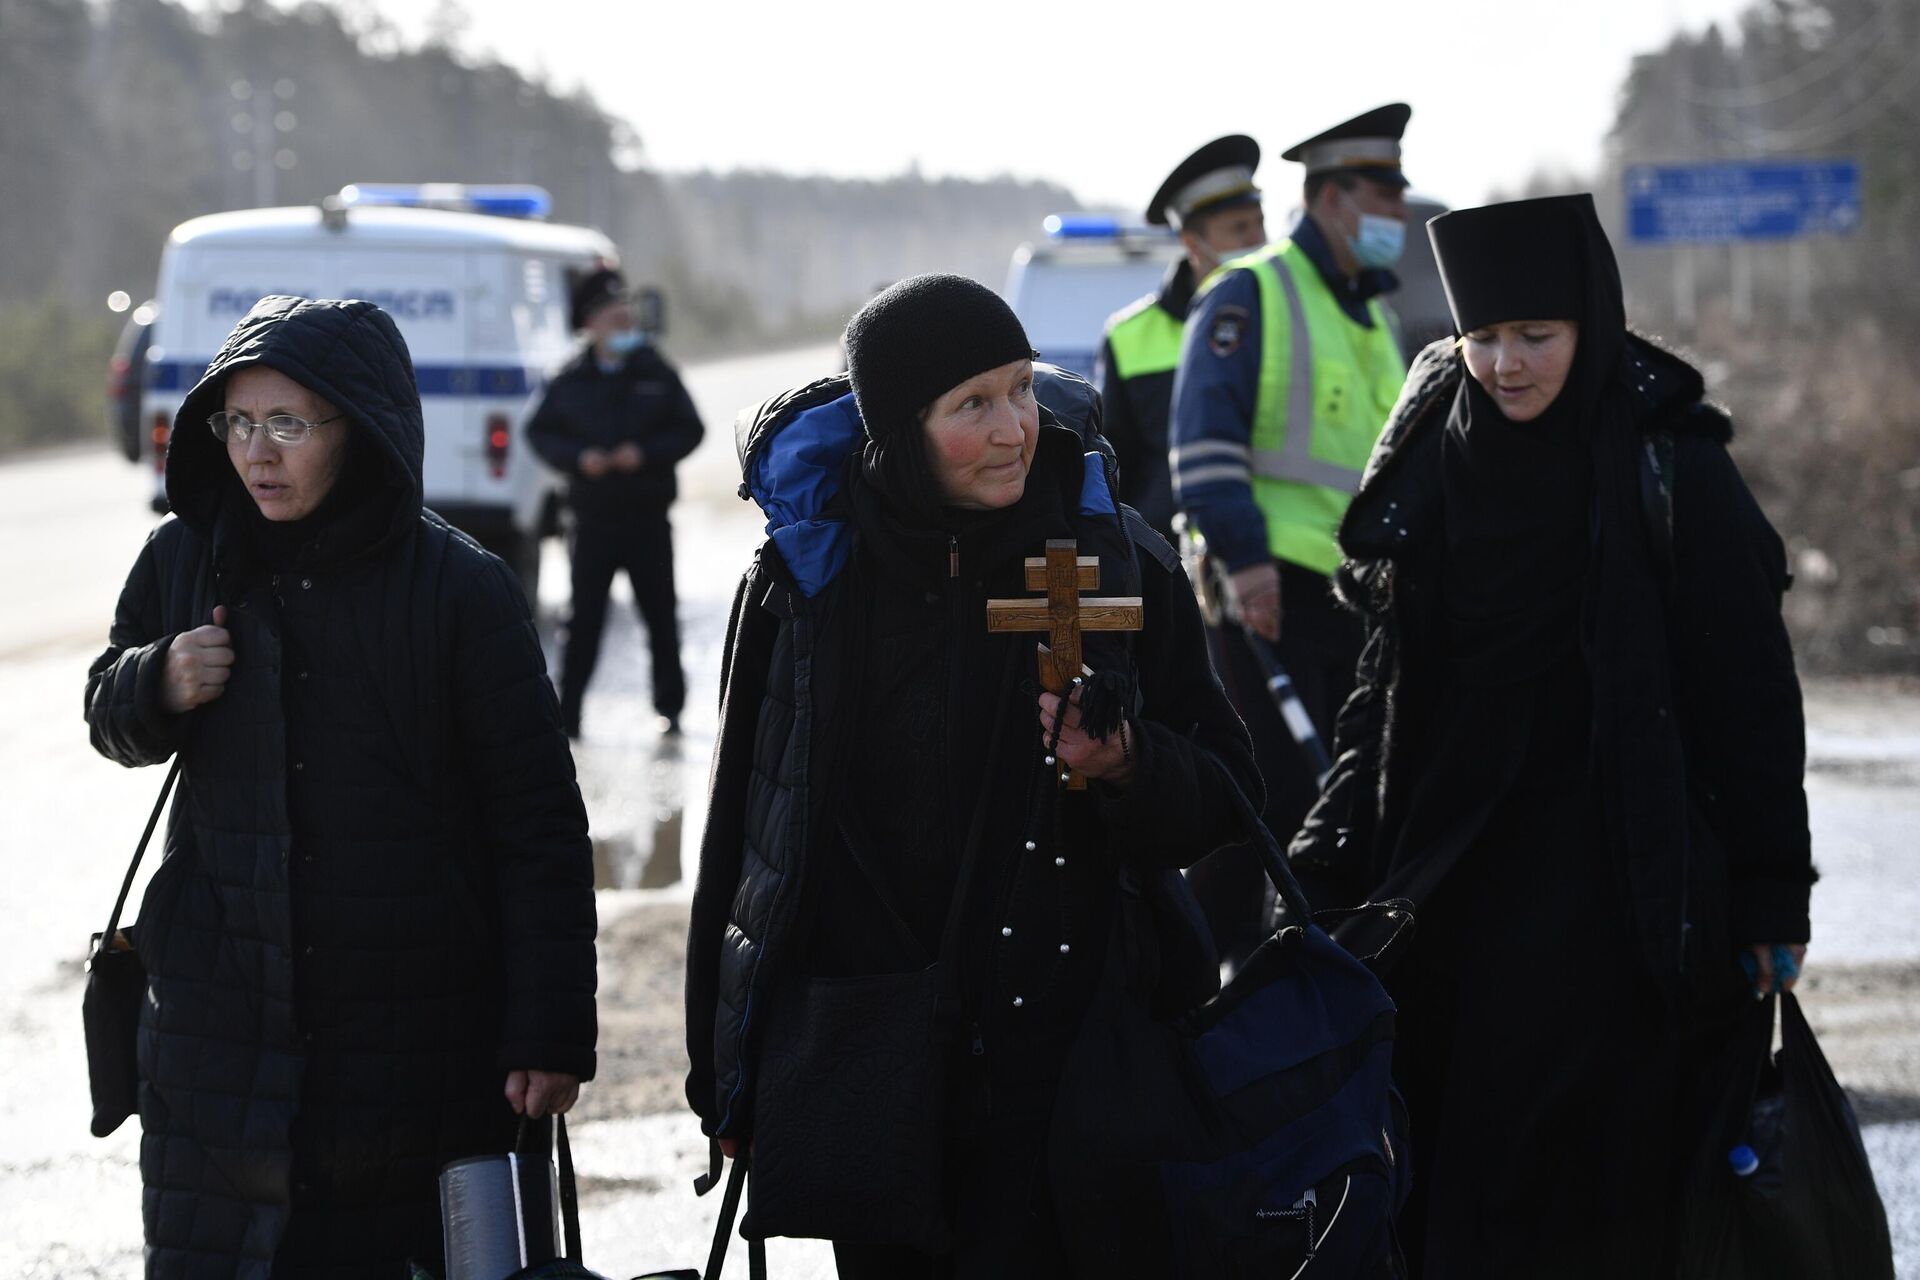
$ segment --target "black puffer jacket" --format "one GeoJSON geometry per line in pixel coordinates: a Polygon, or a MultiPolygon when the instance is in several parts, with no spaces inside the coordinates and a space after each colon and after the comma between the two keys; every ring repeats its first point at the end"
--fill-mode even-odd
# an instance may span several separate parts
{"type": "Polygon", "coordinates": [[[85,711],[97,749],[128,767],[185,756],[164,858],[140,911],[140,948],[151,979],[139,1044],[145,1225],[149,1276],[401,1275],[408,1255],[430,1261],[440,1250],[435,1178],[442,1162],[510,1142],[514,1119],[501,1094],[509,1069],[594,1072],[595,912],[584,810],[527,604],[504,565],[421,506],[422,421],[408,353],[390,318],[369,304],[267,298],[240,324],[179,412],[167,476],[174,512],[144,546],[120,598],[107,650],[92,664],[85,711]],[[246,496],[204,418],[221,404],[227,374],[256,362],[277,369],[345,410],[375,479],[359,503],[303,546],[263,563],[246,496]],[[223,603],[237,661],[223,696],[181,717],[162,709],[160,680],[172,638],[207,621],[223,603]]]}
{"type": "MultiPolygon", "coordinates": [[[[1592,673],[1596,689],[1631,688],[1643,702],[1630,716],[1655,748],[1630,754],[1622,791],[1631,813],[1608,812],[1609,834],[1623,883],[1629,884],[1643,970],[1670,977],[1702,953],[1723,963],[1729,944],[1806,941],[1811,869],[1800,691],[1779,602],[1789,582],[1784,546],[1756,504],[1726,450],[1732,427],[1724,415],[1703,402],[1701,376],[1684,361],[1636,337],[1628,340],[1643,519],[1666,614],[1629,619],[1642,639],[1627,648],[1646,669],[1592,673]]],[[[1319,906],[1386,895],[1427,899],[1447,867],[1391,864],[1413,785],[1407,762],[1436,706],[1437,579],[1442,541],[1439,441],[1464,366],[1450,339],[1429,346],[1416,361],[1340,532],[1346,559],[1336,580],[1342,597],[1365,616],[1369,630],[1356,690],[1338,717],[1335,768],[1289,853],[1319,906]]]]}
{"type": "MultiPolygon", "coordinates": [[[[832,493],[861,428],[850,396],[813,395],[821,385],[797,395],[811,416],[783,433],[807,440],[769,462],[760,460],[766,434],[796,409],[790,396],[741,417],[741,446],[750,490],[778,527],[740,583],[726,640],[719,737],[690,931],[687,987],[690,1102],[711,1135],[750,1135],[759,1031],[783,975],[791,974],[811,867],[848,780],[834,765],[849,751],[884,746],[856,719],[867,598],[846,585],[865,574],[893,575],[884,587],[903,609],[918,603],[945,653],[928,653],[928,665],[957,674],[947,716],[948,739],[983,743],[999,704],[1008,706],[998,777],[1018,780],[993,793],[978,882],[998,889],[966,907],[980,918],[961,932],[969,1014],[984,1024],[987,1058],[1013,1042],[1031,1056],[1064,1049],[1097,979],[1121,872],[1185,866],[1243,835],[1229,789],[1261,799],[1247,738],[1206,658],[1197,605],[1171,548],[1130,511],[1121,525],[1097,457],[1084,464],[1079,439],[1062,425],[1043,425],[1026,498],[989,532],[958,534],[932,557],[931,581],[917,582],[914,547],[864,548],[832,493]],[[1026,852],[1019,836],[1033,796],[1028,780],[1044,776],[1033,687],[978,672],[1031,674],[1035,636],[985,634],[987,598],[1025,595],[1021,561],[1051,537],[1071,537],[1101,557],[1103,594],[1136,568],[1147,628],[1132,643],[1138,682],[1136,773],[1126,790],[1066,794],[1059,828],[1026,852]],[[1061,928],[1076,935],[1070,955],[1055,945],[1061,928]]],[[[940,804],[938,797],[893,795],[876,804],[940,804]]]]}

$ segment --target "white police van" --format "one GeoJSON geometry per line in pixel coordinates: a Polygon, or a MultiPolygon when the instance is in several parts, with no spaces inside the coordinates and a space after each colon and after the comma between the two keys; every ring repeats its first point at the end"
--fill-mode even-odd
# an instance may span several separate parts
{"type": "MultiPolygon", "coordinates": [[[[1004,295],[1044,359],[1091,378],[1108,317],[1137,299],[1157,292],[1168,267],[1184,253],[1178,235],[1168,228],[1125,222],[1109,214],[1071,213],[1046,217],[1041,239],[1020,245],[1013,255],[1004,295]]],[[[1407,252],[1396,270],[1402,287],[1386,297],[1401,321],[1402,342],[1409,358],[1429,342],[1451,332],[1452,323],[1424,225],[1427,220],[1447,211],[1444,204],[1425,196],[1409,194],[1407,252]]]]}
{"type": "Polygon", "coordinates": [[[314,206],[246,210],[195,218],[174,229],[163,252],[156,297],[157,313],[145,370],[148,452],[156,472],[155,510],[166,509],[161,472],[172,417],[233,326],[261,297],[273,294],[369,300],[392,314],[409,345],[425,411],[425,503],[509,562],[535,598],[541,537],[555,526],[562,481],[523,444],[524,423],[544,379],[573,353],[567,306],[571,285],[581,274],[618,261],[612,241],[594,229],[545,223],[552,201],[539,187],[360,184],[314,206]]]}

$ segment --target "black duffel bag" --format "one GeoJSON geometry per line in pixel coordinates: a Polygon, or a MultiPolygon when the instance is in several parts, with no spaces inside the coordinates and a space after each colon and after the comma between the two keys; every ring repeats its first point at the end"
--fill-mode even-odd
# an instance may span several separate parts
{"type": "MultiPolygon", "coordinates": [[[[1315,923],[1290,923],[1270,936],[1218,995],[1175,1019],[1159,1019],[1118,970],[1125,946],[1110,946],[1108,972],[1062,1075],[1049,1142],[1049,1175],[1060,1232],[1076,1276],[1207,1276],[1225,1279],[1300,1275],[1370,1278],[1399,1274],[1393,1222],[1410,1188],[1405,1114],[1391,1083],[1392,1004],[1371,966],[1388,964],[1413,925],[1410,908],[1402,901],[1322,914],[1315,923]],[[1371,924],[1378,950],[1360,959],[1335,942],[1325,928],[1371,924]]],[[[1242,797],[1243,818],[1291,921],[1315,921],[1277,843],[1242,797]]]]}

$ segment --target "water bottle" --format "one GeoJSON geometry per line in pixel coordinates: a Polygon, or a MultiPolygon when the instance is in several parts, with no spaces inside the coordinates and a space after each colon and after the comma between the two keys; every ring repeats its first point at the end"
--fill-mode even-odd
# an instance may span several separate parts
{"type": "Polygon", "coordinates": [[[1751,1112],[1748,1141],[1734,1146],[1727,1153],[1728,1166],[1742,1184],[1756,1194],[1770,1198],[1779,1192],[1782,1183],[1781,1152],[1784,1124],[1784,1099],[1779,1092],[1767,1092],[1756,1099],[1751,1112]]]}

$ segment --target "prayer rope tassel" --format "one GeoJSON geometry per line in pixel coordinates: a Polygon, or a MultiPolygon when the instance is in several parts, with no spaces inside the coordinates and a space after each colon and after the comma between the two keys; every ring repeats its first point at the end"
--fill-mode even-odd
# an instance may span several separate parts
{"type": "Polygon", "coordinates": [[[1127,716],[1132,699],[1131,682],[1120,672],[1110,670],[1097,672],[1086,678],[1081,693],[1079,706],[1082,723],[1090,735],[1104,740],[1114,733],[1127,716]]]}

